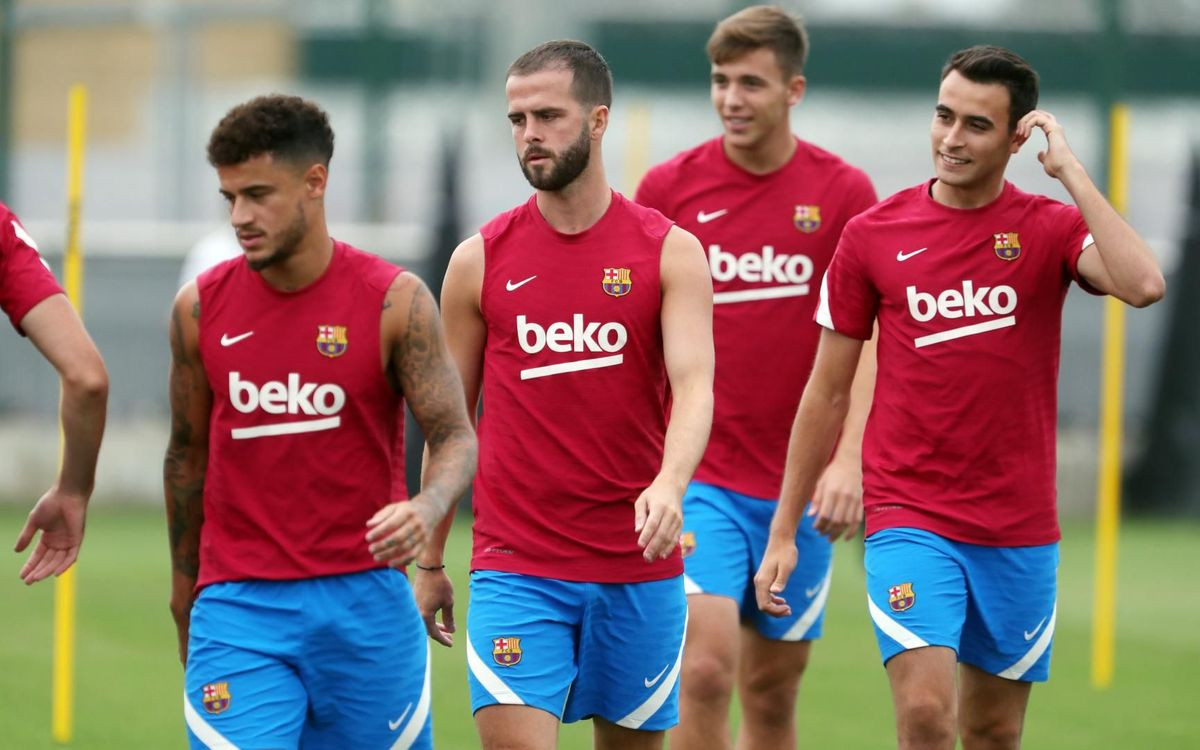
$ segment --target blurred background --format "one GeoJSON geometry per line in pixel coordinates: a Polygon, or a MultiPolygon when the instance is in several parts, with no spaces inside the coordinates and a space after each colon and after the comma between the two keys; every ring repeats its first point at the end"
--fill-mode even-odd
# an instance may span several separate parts
{"type": "MultiPolygon", "coordinates": [[[[0,198],[19,215],[60,277],[66,232],[67,87],[84,83],[90,95],[81,233],[86,263],[83,314],[112,374],[109,419],[80,571],[79,747],[178,747],[183,742],[174,636],[167,613],[167,558],[161,508],[161,462],[167,435],[167,311],[179,284],[207,261],[238,251],[204,150],[210,130],[230,107],[258,94],[283,91],[313,98],[329,112],[336,135],[327,210],[333,235],[411,267],[437,290],[451,249],[493,215],[525,200],[531,191],[517,168],[503,97],[504,70],[519,53],[549,38],[575,37],[595,45],[614,68],[616,93],[603,153],[613,187],[631,195],[646,168],[720,132],[708,100],[706,40],[715,22],[750,2],[707,0],[0,0],[0,198]]],[[[1066,302],[1060,380],[1060,502],[1065,520],[1054,680],[1036,692],[1025,745],[1032,748],[1197,747],[1195,674],[1178,666],[1200,660],[1200,599],[1187,594],[1200,567],[1200,197],[1200,0],[789,0],[784,6],[805,16],[811,38],[807,96],[792,113],[797,134],[865,169],[883,197],[931,175],[928,133],[942,62],[953,51],[975,43],[1002,44],[1023,54],[1042,74],[1042,107],[1057,115],[1071,144],[1099,185],[1107,181],[1109,107],[1118,97],[1130,107],[1128,219],[1157,253],[1168,279],[1166,302],[1128,313],[1124,421],[1125,509],[1147,515],[1122,530],[1117,687],[1101,693],[1088,684],[1093,510],[1096,492],[1103,302],[1074,289],[1066,302]]],[[[886,689],[862,607],[860,550],[840,544],[827,625],[800,704],[801,735],[811,747],[880,748],[892,734],[886,689]],[[843,722],[847,705],[872,707],[843,722]]],[[[14,539],[24,514],[53,478],[57,462],[57,377],[9,325],[0,323],[0,541],[14,539]]],[[[0,655],[0,746],[48,748],[51,583],[19,591],[17,555],[9,555],[0,567],[0,608],[6,625],[0,655]]],[[[462,650],[434,649],[438,747],[475,746],[462,679],[462,650]]],[[[1022,190],[1069,198],[1036,162],[1037,136],[1011,163],[1009,176],[1022,190]]],[[[459,523],[446,554],[464,622],[469,526],[459,523]]],[[[586,747],[591,733],[586,724],[564,727],[561,747],[586,747]]]]}

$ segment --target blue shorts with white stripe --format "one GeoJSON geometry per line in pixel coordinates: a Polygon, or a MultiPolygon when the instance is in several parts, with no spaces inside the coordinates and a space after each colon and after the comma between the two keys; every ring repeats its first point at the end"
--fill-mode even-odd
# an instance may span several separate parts
{"type": "Polygon", "coordinates": [[[926,646],[945,646],[955,650],[960,661],[1007,679],[1035,682],[1047,680],[1056,616],[1058,544],[1020,547],[996,547],[953,541],[927,531],[910,528],[889,528],[871,535],[866,541],[865,560],[869,607],[883,661],[903,651],[926,646]]]}
{"type": "Polygon", "coordinates": [[[471,574],[467,643],[468,670],[473,712],[491,704],[526,705],[547,711],[566,723],[597,716],[627,728],[654,731],[670,728],[678,722],[678,684],[686,619],[686,606],[682,576],[656,581],[623,584],[578,582],[483,570],[471,574]]]}

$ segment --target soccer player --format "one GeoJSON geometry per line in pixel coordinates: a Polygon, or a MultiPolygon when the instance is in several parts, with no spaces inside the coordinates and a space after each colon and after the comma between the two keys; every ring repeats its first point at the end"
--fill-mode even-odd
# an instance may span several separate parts
{"type": "Polygon", "coordinates": [[[1147,246],[1101,195],[1068,145],[1061,126],[1051,114],[1037,109],[1038,75],[1022,58],[1005,48],[977,46],[954,53],[944,67],[930,134],[935,177],[886,199],[848,223],[825,278],[817,319],[824,327],[815,369],[804,392],[792,434],[783,488],[765,557],[755,580],[759,605],[770,614],[788,613],[792,603],[780,595],[796,562],[795,533],[802,507],[836,435],[859,348],[878,319],[878,378],[863,447],[868,605],[891,686],[900,748],[953,748],[958,733],[965,749],[1018,747],[1032,682],[1046,681],[1056,617],[1057,520],[1055,498],[1056,387],[1063,302],[1072,279],[1090,293],[1109,294],[1140,308],[1164,296],[1163,275],[1147,246]],[[1037,129],[1043,132],[1048,146],[1038,156],[1048,176],[1062,182],[1074,206],[1022,191],[1005,180],[1005,166],[1037,129]]]}
{"type": "MultiPolygon", "coordinates": [[[[508,113],[520,168],[536,192],[527,202],[494,218],[456,249],[447,269],[442,297],[448,345],[461,373],[472,415],[482,390],[484,412],[479,424],[480,468],[474,487],[474,539],[467,646],[472,707],[484,748],[554,748],[558,723],[592,718],[598,748],[658,748],[677,717],[678,680],[686,614],[679,541],[682,494],[702,454],[712,419],[711,284],[699,242],[655,211],[635,204],[608,187],[600,148],[609,118],[613,80],[603,57],[581,41],[552,41],[524,53],[507,70],[508,113]]],[[[418,558],[417,597],[431,637],[449,644],[452,591],[440,569],[445,530],[418,558]]]]}
{"type": "Polygon", "coordinates": [[[670,732],[672,749],[731,747],[728,712],[736,680],[742,709],[738,747],[794,749],[796,696],[813,640],[820,637],[832,563],[831,538],[856,532],[861,516],[861,435],[871,397],[868,371],[841,443],[813,498],[816,515],[807,515],[797,534],[802,567],[789,583],[788,597],[803,604],[788,618],[770,618],[756,609],[752,577],[766,546],[769,524],[782,477],[789,430],[812,362],[821,329],[813,321],[818,285],[846,221],[875,202],[875,192],[865,173],[827,152],[794,136],[789,112],[804,96],[807,34],[802,22],[775,5],[748,7],[718,23],[706,47],[711,64],[711,96],[724,133],[649,170],[634,200],[658,210],[697,236],[706,248],[714,289],[714,338],[716,357],[713,430],[703,459],[685,496],[683,545],[689,617],[681,685],[680,725],[670,732]]]}
{"type": "Polygon", "coordinates": [[[81,321],[39,253],[37,245],[14,213],[0,202],[0,306],[18,333],[29,338],[58,373],[61,387],[60,420],[64,449],[58,479],[34,505],[18,537],[14,551],[23,552],[40,530],[39,540],[18,574],[27,585],[66,571],[76,560],[83,540],[87,505],[93,490],[96,464],[105,425],[108,379],[103,361],[81,321]]]}
{"type": "Polygon", "coordinates": [[[245,256],[222,262],[183,287],[175,300],[170,323],[171,434],[163,469],[173,573],[171,600],[185,672],[184,710],[192,747],[430,748],[430,673],[421,620],[400,567],[415,556],[450,504],[468,485],[475,466],[475,438],[467,419],[460,383],[447,353],[432,295],[416,276],[329,236],[323,208],[334,135],[322,109],[298,97],[267,95],[232,108],[213,131],[207,149],[245,256]],[[406,400],[428,439],[430,457],[422,493],[405,501],[402,400],[406,400]]]}

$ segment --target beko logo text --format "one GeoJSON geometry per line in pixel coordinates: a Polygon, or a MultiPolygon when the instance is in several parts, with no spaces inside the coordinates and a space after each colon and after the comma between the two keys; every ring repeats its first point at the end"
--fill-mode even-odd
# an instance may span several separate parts
{"type": "Polygon", "coordinates": [[[288,422],[233,429],[232,437],[240,439],[334,429],[340,425],[339,413],[346,403],[346,394],[343,388],[335,384],[301,383],[299,373],[288,373],[287,382],[268,381],[260,386],[251,381],[242,379],[239,372],[229,372],[229,395],[231,403],[237,411],[247,414],[260,410],[271,415],[302,415],[326,418],[288,422]]]}
{"type": "Polygon", "coordinates": [[[993,317],[983,322],[946,330],[914,339],[915,346],[920,347],[995,330],[1015,325],[1016,320],[1013,314],[1017,306],[1018,298],[1015,289],[1008,285],[986,286],[977,286],[970,280],[963,280],[961,288],[946,289],[936,294],[917,290],[917,286],[907,286],[906,291],[908,310],[917,322],[928,322],[937,317],[949,319],[972,318],[980,316],[1006,316],[998,318],[993,317]]]}
{"type": "Polygon", "coordinates": [[[554,322],[544,327],[527,319],[525,315],[518,315],[516,319],[518,344],[527,354],[537,354],[547,349],[560,353],[607,352],[610,356],[578,360],[521,370],[521,379],[525,380],[570,372],[618,365],[623,362],[623,354],[618,353],[625,345],[628,339],[628,332],[623,324],[615,322],[602,323],[585,321],[583,314],[574,313],[571,322],[554,322]]]}
{"type": "Polygon", "coordinates": [[[774,286],[732,291],[723,291],[713,294],[715,304],[807,295],[809,291],[809,285],[814,273],[814,264],[810,258],[801,254],[777,253],[772,245],[764,245],[760,252],[749,252],[739,255],[725,251],[716,243],[707,248],[712,279],[717,282],[728,282],[736,280],[752,283],[774,284],[774,286]]]}

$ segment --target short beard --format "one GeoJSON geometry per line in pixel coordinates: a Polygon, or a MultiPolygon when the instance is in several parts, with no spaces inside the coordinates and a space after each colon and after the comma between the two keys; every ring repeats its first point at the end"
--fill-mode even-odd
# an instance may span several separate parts
{"type": "Polygon", "coordinates": [[[309,227],[302,203],[297,205],[297,215],[295,220],[281,232],[279,239],[273,252],[268,256],[255,260],[246,259],[251,270],[258,271],[281,263],[295,254],[297,248],[307,233],[309,227]]]}
{"type": "Polygon", "coordinates": [[[534,171],[527,166],[524,158],[518,157],[522,173],[534,189],[558,193],[573,182],[588,166],[590,159],[590,138],[587,125],[585,122],[576,141],[569,146],[557,157],[553,157],[554,165],[551,169],[534,171]]]}

